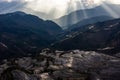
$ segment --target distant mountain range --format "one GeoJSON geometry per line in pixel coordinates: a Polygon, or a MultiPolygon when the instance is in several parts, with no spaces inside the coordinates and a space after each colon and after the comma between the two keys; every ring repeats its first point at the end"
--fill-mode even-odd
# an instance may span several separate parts
{"type": "Polygon", "coordinates": [[[23,55],[36,53],[36,51],[38,51],[47,46],[53,41],[53,37],[62,31],[62,29],[55,23],[51,21],[45,21],[41,19],[36,16],[17,11],[17,12],[5,14],[1,14],[0,17],[0,59],[3,58],[16,56],[20,56],[23,55]]]}
{"type": "Polygon", "coordinates": [[[85,20],[79,21],[79,22],[68,27],[68,29],[74,29],[75,28],[84,26],[89,24],[93,24],[99,22],[107,21],[108,20],[112,20],[113,18],[114,17],[106,16],[96,16],[98,17],[94,17],[87,19],[83,19],[85,20]]]}
{"type": "MultiPolygon", "coordinates": [[[[72,29],[73,30],[69,30],[64,33],[60,35],[59,36],[57,40],[59,40],[56,43],[52,44],[52,46],[54,49],[63,50],[72,50],[76,49],[85,50],[90,50],[103,52],[109,54],[114,54],[120,52],[120,19],[115,19],[117,20],[111,20],[102,22],[98,22],[94,24],[91,24],[84,26],[72,29]]],[[[79,23],[78,24],[79,26],[79,23]]]]}
{"type": "MultiPolygon", "coordinates": [[[[102,22],[104,20],[108,20],[112,18],[112,17],[115,18],[119,18],[120,17],[119,13],[120,14],[119,8],[120,10],[120,5],[110,4],[106,4],[104,5],[105,4],[98,6],[94,8],[81,10],[76,11],[62,17],[54,20],[52,20],[61,26],[63,27],[61,28],[68,28],[74,24],[78,23],[79,22],[84,22],[84,20],[91,20],[92,23],[92,19],[90,18],[100,17],[102,17],[98,19],[100,20],[101,18],[102,22]],[[107,15],[108,17],[109,18],[106,17],[107,15]]],[[[87,25],[87,22],[90,23],[90,21],[87,21],[86,23],[87,25]]],[[[93,21],[94,23],[94,18],[93,21]]]]}

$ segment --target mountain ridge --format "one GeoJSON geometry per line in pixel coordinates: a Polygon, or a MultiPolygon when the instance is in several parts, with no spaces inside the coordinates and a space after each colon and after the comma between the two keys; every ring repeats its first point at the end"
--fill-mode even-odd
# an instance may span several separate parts
{"type": "Polygon", "coordinates": [[[0,45],[2,48],[0,50],[0,59],[11,57],[21,56],[31,54],[36,54],[37,52],[37,51],[41,50],[41,49],[46,47],[52,42],[55,35],[59,34],[62,30],[57,24],[51,21],[45,21],[41,19],[36,16],[29,14],[28,14],[21,12],[14,12],[16,13],[11,13],[0,15],[0,40],[1,44],[0,45]],[[7,48],[4,46],[5,44],[7,47],[7,48]]]}
{"type": "Polygon", "coordinates": [[[104,52],[108,54],[114,54],[120,52],[119,50],[119,46],[120,42],[119,44],[120,39],[119,35],[120,27],[119,29],[120,23],[120,19],[116,19],[114,20],[110,20],[102,22],[100,22],[93,24],[85,25],[87,26],[78,27],[69,31],[69,30],[65,32],[65,33],[60,35],[60,36],[62,35],[55,44],[52,45],[53,48],[60,50],[71,50],[75,49],[88,50],[99,51],[104,53],[104,52]]]}
{"type": "MultiPolygon", "coordinates": [[[[112,12],[107,11],[107,10],[105,6],[103,5],[101,5],[94,8],[88,9],[79,10],[72,12],[69,14],[61,17],[57,19],[53,20],[55,22],[64,28],[65,27],[67,26],[68,27],[74,24],[77,24],[75,23],[82,21],[80,20],[88,19],[93,17],[102,16],[107,16],[114,17],[116,16],[110,13],[112,12]]],[[[110,4],[104,4],[108,7],[107,8],[110,8],[111,11],[115,11],[113,13],[117,14],[118,16],[115,18],[119,18],[120,17],[119,12],[120,14],[120,11],[118,11],[120,7],[120,5],[110,4]]]]}

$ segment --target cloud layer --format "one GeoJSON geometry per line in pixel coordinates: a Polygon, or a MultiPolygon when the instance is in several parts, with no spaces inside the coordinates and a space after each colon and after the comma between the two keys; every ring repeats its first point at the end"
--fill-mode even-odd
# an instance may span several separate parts
{"type": "Polygon", "coordinates": [[[23,11],[30,13],[31,13],[42,16],[44,18],[49,19],[53,18],[57,18],[73,11],[87,7],[87,8],[90,7],[95,6],[99,4],[103,1],[106,1],[114,3],[120,3],[120,1],[116,0],[94,0],[94,2],[93,4],[92,2],[93,0],[0,0],[0,13],[6,13],[20,10],[23,11]],[[86,1],[86,3],[82,4],[84,3],[80,1],[86,1]]]}

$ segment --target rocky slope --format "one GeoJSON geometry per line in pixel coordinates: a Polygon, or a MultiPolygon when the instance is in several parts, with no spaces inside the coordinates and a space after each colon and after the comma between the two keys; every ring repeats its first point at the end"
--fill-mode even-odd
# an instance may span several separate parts
{"type": "Polygon", "coordinates": [[[66,51],[61,51],[55,50],[57,51],[52,51],[48,49],[44,49],[40,54],[35,57],[31,58],[32,57],[15,58],[10,60],[4,60],[2,64],[0,66],[0,80],[65,80],[65,79],[69,80],[73,79],[82,80],[119,80],[120,72],[120,58],[107,55],[101,53],[97,53],[93,51],[82,51],[78,50],[66,51]]]}

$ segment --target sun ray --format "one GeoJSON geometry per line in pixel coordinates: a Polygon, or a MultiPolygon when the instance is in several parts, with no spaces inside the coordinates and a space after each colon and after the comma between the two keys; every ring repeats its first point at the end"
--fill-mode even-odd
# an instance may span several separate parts
{"type": "Polygon", "coordinates": [[[108,6],[104,3],[103,2],[102,6],[112,17],[117,18],[118,18],[119,15],[116,13],[108,6]]]}
{"type": "MultiPolygon", "coordinates": [[[[11,8],[5,9],[6,6],[9,6],[7,5],[4,7],[0,7],[2,9],[4,10],[2,11],[8,12],[12,10],[13,9],[15,9],[15,7],[18,7],[20,3],[21,5],[22,2],[22,4],[26,3],[25,8],[28,8],[34,11],[41,12],[47,14],[51,14],[51,16],[55,17],[53,18],[58,18],[64,15],[66,15],[74,11],[82,9],[91,8],[95,7],[104,3],[105,2],[115,4],[120,4],[120,1],[119,0],[0,0],[0,2],[3,1],[2,2],[4,1],[10,3],[8,4],[12,4],[14,2],[18,2],[19,4],[12,6],[11,8]],[[54,13],[51,12],[54,11],[54,13]]],[[[111,15],[116,15],[116,12],[115,14],[113,10],[113,13],[112,11],[107,5],[103,5],[104,8],[109,12],[110,12],[111,15]]],[[[83,9],[84,16],[87,18],[88,15],[87,14],[83,9]]],[[[76,17],[75,15],[74,17],[76,17]]]]}
{"type": "Polygon", "coordinates": [[[84,17],[85,18],[87,18],[88,17],[86,11],[84,10],[85,6],[86,5],[82,4],[82,2],[80,2],[81,6],[81,7],[83,10],[82,9],[84,17]]]}

